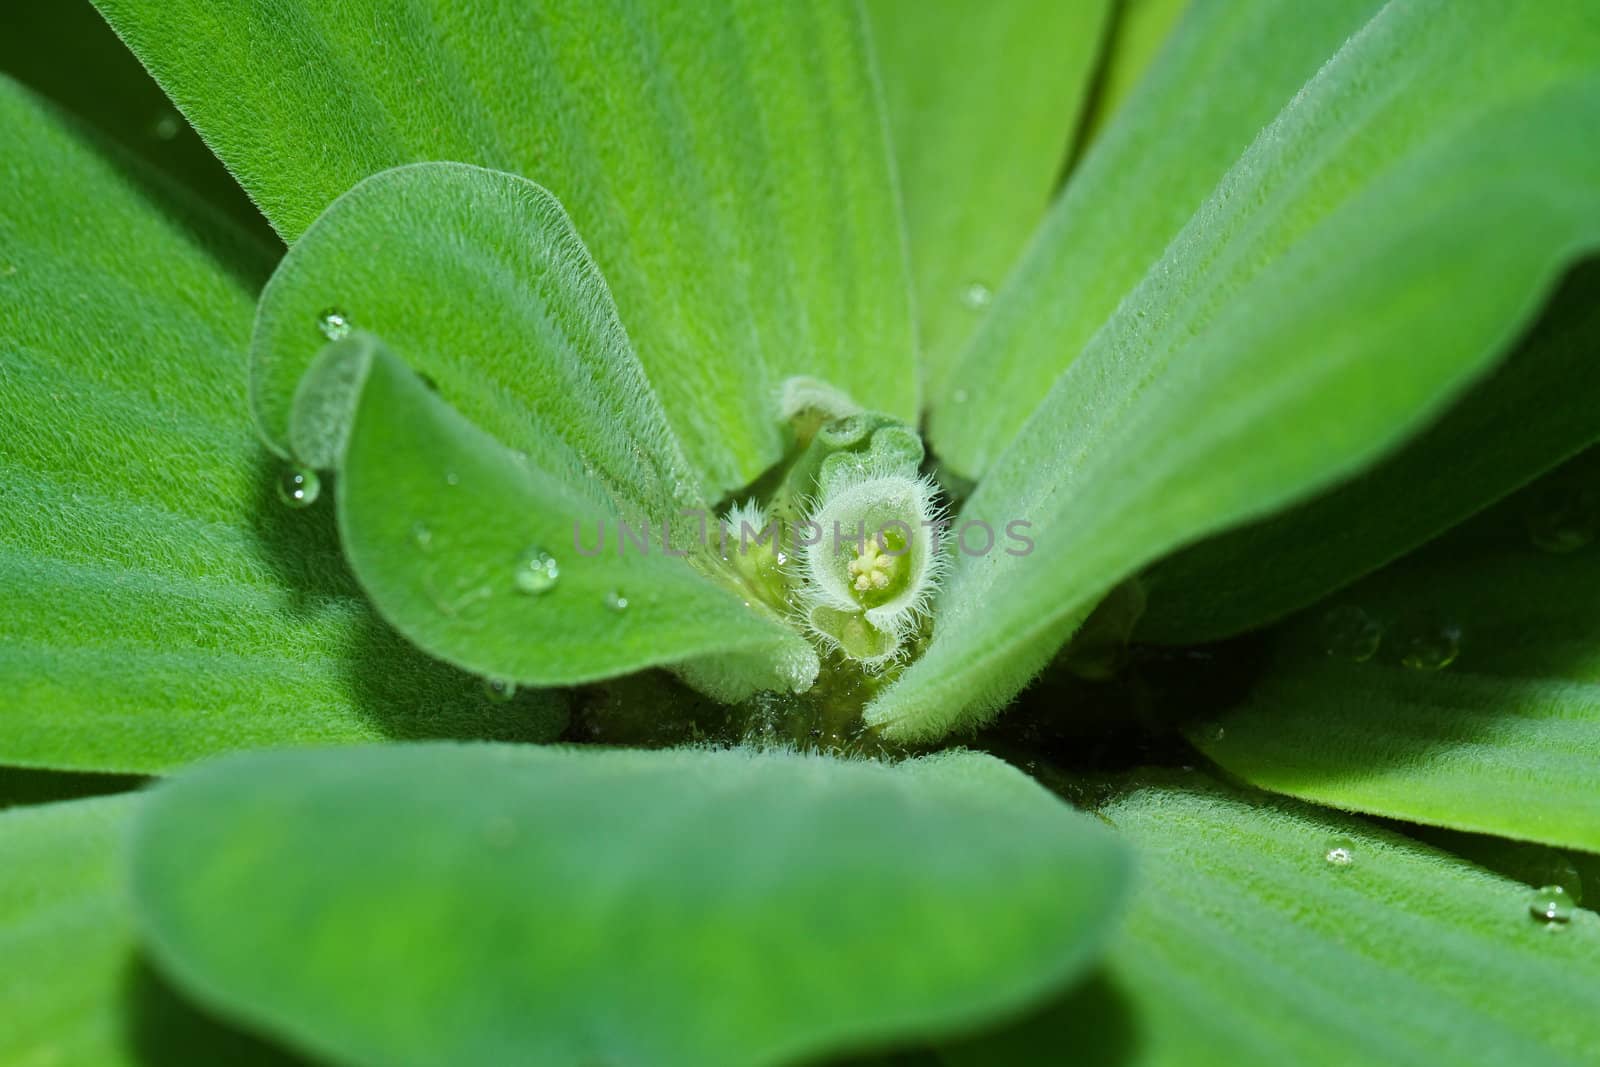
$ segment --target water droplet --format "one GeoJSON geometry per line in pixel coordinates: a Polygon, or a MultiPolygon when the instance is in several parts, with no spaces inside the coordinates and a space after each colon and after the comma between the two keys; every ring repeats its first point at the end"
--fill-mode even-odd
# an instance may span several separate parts
{"type": "Polygon", "coordinates": [[[460,477],[458,473],[454,472],[447,472],[445,476],[445,481],[447,485],[453,487],[459,485],[460,481],[460,477]]]}
{"type": "Polygon", "coordinates": [[[278,494],[281,501],[290,508],[301,509],[311,506],[317,499],[320,493],[320,479],[316,472],[306,468],[292,466],[285,469],[280,476],[278,483],[278,494]]]}
{"type": "Polygon", "coordinates": [[[1583,880],[1579,869],[1569,856],[1552,850],[1552,854],[1544,870],[1548,878],[1548,884],[1559,885],[1566,893],[1569,900],[1575,905],[1581,904],[1583,899],[1583,880]]]}
{"type": "Polygon", "coordinates": [[[1504,873],[1531,886],[1557,886],[1563,889],[1572,904],[1581,905],[1583,901],[1583,881],[1580,871],[1570,856],[1560,850],[1541,845],[1528,844],[1520,846],[1508,853],[1499,869],[1504,873]]]}
{"type": "Polygon", "coordinates": [[[463,587],[451,579],[441,580],[436,570],[430,569],[422,573],[421,580],[423,590],[440,613],[452,617],[461,616],[469,608],[480,607],[494,599],[495,588],[487,583],[463,587]]]}
{"type": "Polygon", "coordinates": [[[321,313],[318,319],[318,329],[325,338],[330,341],[337,341],[349,336],[352,329],[352,324],[347,314],[338,308],[329,308],[321,313]]]}
{"type": "Polygon", "coordinates": [[[1377,653],[1383,636],[1383,626],[1356,605],[1342,605],[1329,610],[1322,620],[1324,649],[1327,655],[1356,662],[1365,662],[1377,653]]]}
{"type": "Polygon", "coordinates": [[[617,613],[625,612],[629,606],[629,599],[619,591],[613,590],[605,595],[605,604],[608,609],[617,613]]]}
{"type": "Polygon", "coordinates": [[[413,541],[421,549],[426,550],[431,546],[433,535],[431,528],[424,523],[418,522],[413,525],[411,533],[413,541]]]}
{"type": "Polygon", "coordinates": [[[543,549],[535,546],[527,550],[518,564],[514,579],[515,585],[519,592],[531,595],[540,595],[549,591],[557,584],[560,574],[558,561],[543,549]]]}
{"type": "Polygon", "coordinates": [[[1600,502],[1589,490],[1553,489],[1540,495],[1533,509],[1526,517],[1525,523],[1531,541],[1535,547],[1543,551],[1558,554],[1576,551],[1592,543],[1600,529],[1600,502]]]}
{"type": "Polygon", "coordinates": [[[150,132],[155,138],[162,141],[170,141],[176,138],[182,129],[182,119],[176,111],[165,111],[151,123],[150,132]]]}
{"type": "Polygon", "coordinates": [[[1550,924],[1564,924],[1570,922],[1573,916],[1573,903],[1566,890],[1557,884],[1537,889],[1529,899],[1529,912],[1535,919],[1550,924]]]}
{"type": "Polygon", "coordinates": [[[1330,843],[1324,854],[1324,861],[1331,866],[1338,868],[1347,868],[1353,864],[1355,853],[1353,842],[1341,838],[1330,843]]]}
{"type": "Polygon", "coordinates": [[[993,293],[988,286],[980,282],[972,282],[963,290],[962,301],[967,308],[974,310],[983,310],[989,306],[993,298],[993,293]]]}
{"type": "Polygon", "coordinates": [[[1420,625],[1405,632],[1398,643],[1402,664],[1410,669],[1431,671],[1440,670],[1454,662],[1460,652],[1461,629],[1457,624],[1445,622],[1420,625]]]}
{"type": "Polygon", "coordinates": [[[515,697],[517,690],[516,684],[508,680],[495,678],[485,679],[483,687],[486,698],[492,703],[507,703],[515,697]]]}

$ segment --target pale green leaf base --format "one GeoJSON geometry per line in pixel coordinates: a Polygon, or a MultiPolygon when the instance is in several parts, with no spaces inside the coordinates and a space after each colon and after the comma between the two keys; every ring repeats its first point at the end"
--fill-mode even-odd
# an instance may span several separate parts
{"type": "Polygon", "coordinates": [[[1126,875],[1123,854],[1107,832],[992,756],[964,752],[896,765],[734,751],[645,752],[435,745],[257,756],[221,762],[160,789],[140,823],[133,881],[143,926],[162,965],[199,1000],[350,1064],[607,1063],[623,1067],[755,1067],[967,1028],[1025,1007],[1080,973],[1108,932],[1126,875]]]}

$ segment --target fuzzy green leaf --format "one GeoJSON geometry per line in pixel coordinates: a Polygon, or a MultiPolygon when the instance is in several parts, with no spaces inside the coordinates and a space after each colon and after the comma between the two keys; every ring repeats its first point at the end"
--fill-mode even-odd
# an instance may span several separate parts
{"type": "Polygon", "coordinates": [[[292,1061],[250,1038],[222,1027],[178,998],[153,975],[136,950],[125,885],[123,845],[126,827],[142,798],[124,795],[0,812],[0,958],[6,962],[0,980],[0,1063],[8,1067],[160,1067],[181,1063],[231,1064],[287,1067],[292,1061]]]}
{"type": "Polygon", "coordinates": [[[1547,925],[1530,915],[1531,890],[1444,853],[1353,819],[1198,781],[1191,775],[1150,780],[1101,810],[1138,850],[1140,881],[1129,918],[1110,949],[1103,980],[1016,1028],[946,1052],[950,1066],[1060,1064],[1068,1049],[1074,1062],[1135,1067],[1231,1067],[1375,1064],[1403,1066],[1589,1063],[1600,1042],[1600,1020],[1591,1007],[1600,979],[1600,916],[1576,909],[1569,922],[1547,925]],[[1347,848],[1349,864],[1329,862],[1329,850],[1347,848]]]}
{"type": "Polygon", "coordinates": [[[1030,1002],[1080,972],[1105,934],[1126,873],[1115,839],[1008,766],[983,754],[957,753],[896,765],[734,751],[588,751],[526,747],[414,745],[331,753],[263,754],[221,762],[158,789],[141,824],[135,851],[135,899],[158,961],[201,1001],[339,1061],[353,1064],[588,1063],[746,1067],[970,1025],[1030,1002]]]}
{"type": "Polygon", "coordinates": [[[304,440],[291,442],[290,415],[304,374],[331,334],[360,328],[382,337],[384,345],[427,379],[450,404],[507,448],[636,519],[677,519],[678,509],[708,506],[623,329],[606,285],[559,204],[541,187],[513,175],[459,164],[425,163],[379,173],[338,199],[299,239],[262,294],[252,345],[252,403],[263,432],[277,447],[316,467],[336,466],[337,411],[350,398],[330,397],[336,416],[311,419],[304,440]],[[338,325],[323,320],[337,311],[338,325]]]}
{"type": "Polygon", "coordinates": [[[1110,0],[1009,0],[1000,4],[928,3],[923,0],[867,0],[906,211],[921,333],[922,368],[930,393],[938,393],[954,359],[1047,209],[1077,128],[1112,4],[1110,0]]]}
{"type": "Polygon", "coordinates": [[[719,673],[702,684],[727,699],[740,699],[757,689],[805,689],[818,672],[816,652],[774,614],[700,568],[699,525],[691,521],[666,541],[659,526],[643,529],[643,545],[621,529],[627,513],[598,499],[585,480],[513,452],[466,419],[369,335],[359,334],[329,347],[302,385],[298,403],[346,428],[338,462],[337,501],[342,546],[356,576],[382,615],[421,648],[473,672],[513,682],[547,686],[579,683],[664,664],[697,663],[719,673]],[[329,416],[324,396],[343,397],[349,410],[329,416]]]}
{"type": "Polygon", "coordinates": [[[1186,644],[1217,640],[1275,620],[1317,600],[1432,538],[1600,437],[1600,410],[1571,398],[1600,393],[1600,360],[1594,359],[1596,337],[1600,335],[1600,262],[1590,262],[1574,271],[1518,350],[1424,433],[1374,469],[1295,508],[1203,542],[1155,565],[1143,578],[1149,602],[1136,639],[1159,643],[1186,644]]]}
{"type": "Polygon", "coordinates": [[[981,475],[1009,444],[1067,365],[1076,358],[1151,268],[1250,143],[1319,67],[1381,6],[1384,0],[1325,0],[1309,6],[1301,0],[1194,0],[1156,65],[1083,159],[940,391],[931,392],[930,434],[943,464],[973,478],[981,475]]]}
{"type": "Polygon", "coordinates": [[[109,138],[181,183],[186,195],[204,197],[276,255],[282,251],[280,242],[254,205],[88,0],[52,0],[48,3],[11,3],[0,5],[0,71],[89,123],[97,136],[109,138]]]}
{"type": "Polygon", "coordinates": [[[378,620],[343,567],[326,507],[294,512],[277,500],[278,473],[252,432],[245,399],[245,351],[254,304],[245,282],[257,260],[219,225],[213,241],[114,160],[100,156],[26,92],[0,81],[0,124],[8,148],[0,176],[0,475],[8,494],[0,516],[0,676],[7,696],[0,714],[0,762],[117,771],[160,771],[198,757],[253,746],[460,735],[538,740],[559,728],[559,702],[532,697],[511,706],[485,704],[476,680],[424,658],[378,620]]]}
{"type": "Polygon", "coordinates": [[[1556,8],[1396,0],[1342,48],[1251,147],[1202,209],[1066,373],[964,507],[961,521],[1032,522],[1034,552],[961,557],[939,604],[935,636],[926,654],[868,712],[868,719],[907,739],[935,737],[1002,705],[1040,668],[1107,589],[1154,558],[1207,533],[1265,514],[1371,463],[1435,416],[1505,349],[1573,257],[1600,242],[1600,153],[1571,131],[1600,125],[1600,16],[1586,6],[1556,8]]]}
{"type": "Polygon", "coordinates": [[[918,408],[909,290],[897,201],[861,14],[849,0],[796,4],[749,0],[709,5],[637,0],[500,0],[474,5],[394,5],[371,0],[215,4],[205,0],[99,0],[102,11],[289,240],[298,237],[335,198],[371,174],[409,162],[455,160],[524,175],[549,189],[565,206],[613,290],[627,328],[697,471],[714,497],[752,480],[779,457],[783,443],[772,415],[781,381],[804,373],[830,381],[869,406],[912,419],[918,408]]]}
{"type": "Polygon", "coordinates": [[[1263,677],[1243,705],[1194,733],[1197,742],[1224,767],[1259,786],[1328,804],[1421,822],[1600,852],[1600,570],[1600,548],[1591,545],[1566,553],[1539,550],[1522,527],[1526,518],[1547,546],[1558,546],[1563,529],[1575,547],[1596,534],[1600,519],[1591,462],[1578,482],[1554,485],[1513,501],[1454,539],[1347,589],[1326,609],[1313,609],[1279,633],[1263,677]],[[1352,612],[1361,611],[1372,625],[1366,644],[1352,640],[1352,612]]]}

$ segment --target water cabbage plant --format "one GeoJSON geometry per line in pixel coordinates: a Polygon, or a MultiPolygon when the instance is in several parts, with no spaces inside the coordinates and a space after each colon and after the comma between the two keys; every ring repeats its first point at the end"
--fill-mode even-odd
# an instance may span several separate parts
{"type": "Polygon", "coordinates": [[[1600,2],[1466,0],[410,0],[65,0],[7,5],[0,42],[0,1064],[506,1065],[1594,1063],[1600,1054],[1600,580],[1600,273],[1600,2]]]}

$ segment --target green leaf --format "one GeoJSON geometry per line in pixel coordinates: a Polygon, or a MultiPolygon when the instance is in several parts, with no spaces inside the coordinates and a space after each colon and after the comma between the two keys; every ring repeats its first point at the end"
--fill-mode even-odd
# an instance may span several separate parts
{"type": "Polygon", "coordinates": [[[0,956],[6,963],[0,982],[0,1063],[10,1067],[134,1067],[184,1063],[288,1065],[293,1061],[251,1038],[220,1026],[176,997],[150,971],[136,951],[125,886],[123,844],[126,825],[142,800],[136,795],[124,795],[0,812],[0,956]]]}
{"type": "Polygon", "coordinates": [[[922,368],[930,393],[938,394],[954,359],[1047,209],[1076,130],[1111,7],[1111,0],[1019,0],[987,4],[929,4],[921,0],[867,0],[905,206],[922,336],[922,368]]]}
{"type": "Polygon", "coordinates": [[[929,430],[941,463],[973,478],[981,475],[1005,449],[1069,363],[1076,359],[1162,255],[1246,148],[1306,81],[1383,4],[1383,0],[1325,0],[1310,6],[1298,0],[1194,0],[1154,67],[1080,163],[970,343],[958,357],[942,391],[932,393],[929,430]]]}
{"type": "Polygon", "coordinates": [[[1497,5],[1465,7],[1418,0],[1394,3],[1345,45],[1247,152],[1210,200],[1067,372],[963,508],[962,522],[1031,523],[1037,550],[961,556],[938,606],[936,634],[925,655],[867,712],[870,721],[903,738],[934,738],[1003,704],[1037,671],[1107,589],[1146,563],[1199,536],[1270,512],[1367,465],[1413,433],[1490,366],[1573,257],[1600,241],[1600,155],[1570,132],[1600,122],[1600,79],[1593,77],[1600,24],[1587,10],[1497,5]]]}
{"type": "Polygon", "coordinates": [[[1119,0],[1086,117],[1083,137],[1086,143],[1093,143],[1141,83],[1144,76],[1157,61],[1157,56],[1194,0],[1119,0]]]}
{"type": "Polygon", "coordinates": [[[1008,766],[980,753],[956,753],[895,765],[740,751],[601,751],[524,747],[411,745],[326,753],[259,754],[221,762],[157,789],[136,837],[134,885],[142,925],[161,964],[196,998],[317,1052],[351,1064],[565,1063],[755,1065],[961,1028],[1015,1009],[1078,974],[1104,936],[1127,872],[1114,838],[1008,766]]]}
{"type": "Polygon", "coordinates": [[[1600,261],[1590,261],[1573,272],[1518,350],[1424,433],[1375,468],[1333,490],[1278,515],[1209,539],[1157,564],[1143,579],[1150,601],[1136,638],[1148,642],[1186,644],[1217,640],[1281,618],[1420,545],[1600,437],[1600,413],[1570,398],[1600,392],[1600,362],[1594,359],[1594,338],[1600,335],[1600,261]]]}
{"type": "Polygon", "coordinates": [[[281,253],[280,243],[263,217],[194,130],[185,121],[88,0],[52,0],[48,3],[10,3],[0,6],[0,71],[91,124],[97,133],[111,139],[181,183],[186,194],[203,196],[265,247],[281,253]]]}
{"type": "Polygon", "coordinates": [[[470,9],[447,5],[398,9],[376,0],[223,5],[201,0],[101,0],[99,7],[288,239],[297,238],[334,199],[365,177],[407,162],[454,160],[521,174],[551,190],[565,206],[614,291],[621,314],[675,428],[712,496],[749,482],[779,458],[783,443],[773,414],[780,382],[801,373],[824,378],[868,406],[912,421],[918,409],[909,291],[894,185],[860,13],[854,3],[776,4],[758,0],[712,5],[635,0],[493,0],[470,9]]]}
{"type": "MultiPolygon", "coordinates": [[[[557,201],[539,186],[516,176],[459,164],[414,164],[377,174],[341,197],[299,239],[262,294],[252,345],[252,405],[265,435],[287,453],[295,391],[329,334],[357,328],[381,335],[385,346],[430,380],[444,399],[498,441],[578,489],[592,488],[636,519],[678,519],[678,508],[709,507],[622,328],[604,281],[557,201]],[[330,311],[338,311],[339,325],[322,322],[330,311]]],[[[323,468],[335,465],[334,447],[315,434],[294,451],[301,461],[323,468]]],[[[327,430],[324,418],[309,430],[327,430]]]]}
{"type": "Polygon", "coordinates": [[[1592,547],[1564,554],[1538,550],[1522,527],[1525,514],[1542,537],[1560,534],[1546,519],[1580,522],[1565,529],[1574,538],[1595,536],[1594,464],[1588,464],[1581,483],[1548,489],[1498,511],[1457,539],[1398,564],[1343,592],[1330,609],[1309,611],[1278,634],[1264,675],[1241,706],[1195,733],[1197,743],[1228,770],[1262,787],[1342,807],[1456,828],[1600,852],[1600,609],[1600,554],[1592,547]],[[1477,530],[1487,523],[1496,536],[1477,530]]]}
{"type": "Polygon", "coordinates": [[[255,301],[247,283],[262,255],[225,230],[203,231],[118,162],[86,148],[75,132],[23,90],[0,80],[0,123],[8,150],[0,176],[0,476],[8,494],[0,516],[0,762],[79,769],[151,772],[199,757],[251,746],[453,735],[546,739],[560,726],[560,703],[553,697],[530,698],[513,706],[486,705],[475,680],[425,659],[377,620],[344,569],[326,507],[294,512],[277,500],[277,473],[254,438],[245,398],[245,351],[255,301]]]}
{"type": "Polygon", "coordinates": [[[1572,903],[1585,905],[1592,912],[1600,902],[1589,893],[1600,892],[1600,854],[1564,850],[1540,844],[1422,825],[1406,826],[1407,835],[1534,889],[1560,885],[1572,903]]]}
{"type": "Polygon", "coordinates": [[[337,501],[342,544],[355,574],[379,611],[417,646],[471,671],[518,683],[564,685],[603,678],[654,665],[735,660],[745,664],[742,676],[708,683],[712,690],[733,700],[760,688],[805,689],[818,672],[816,651],[774,614],[694,565],[688,544],[700,531],[692,525],[664,544],[659,528],[643,547],[622,533],[623,512],[596,500],[585,479],[518,456],[463,417],[368,334],[358,334],[329,347],[301,387],[295,421],[309,427],[328,417],[327,397],[342,397],[348,411],[332,416],[347,437],[338,460],[337,501]]]}
{"type": "Polygon", "coordinates": [[[1405,838],[1350,818],[1198,781],[1190,775],[1152,779],[1108,804],[1102,812],[1138,850],[1140,885],[1128,919],[1109,951],[1104,981],[1011,1030],[946,1052],[951,1066],[1060,1064],[1064,1049],[1085,1050],[1082,1063],[1197,1066],[1297,1065],[1586,1064],[1600,1039],[1591,993],[1600,981],[1600,916],[1577,909],[1568,923],[1547,925],[1531,917],[1529,889],[1405,838]],[[1329,862],[1328,851],[1343,847],[1350,853],[1345,866],[1329,862]]]}

